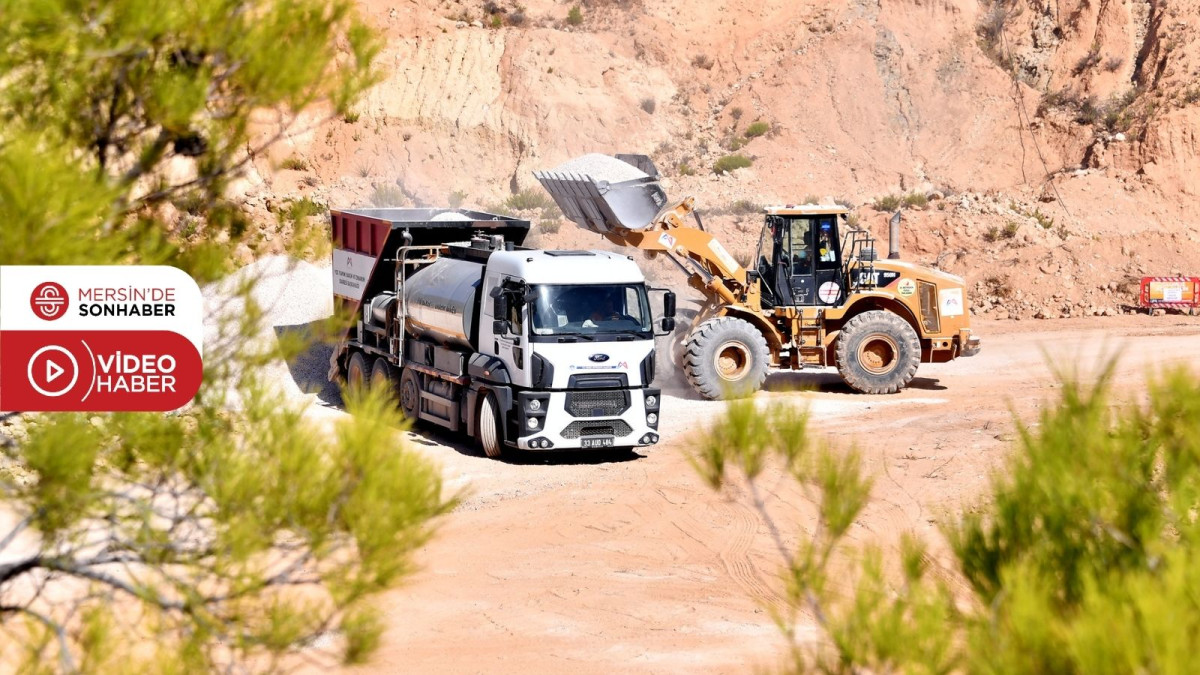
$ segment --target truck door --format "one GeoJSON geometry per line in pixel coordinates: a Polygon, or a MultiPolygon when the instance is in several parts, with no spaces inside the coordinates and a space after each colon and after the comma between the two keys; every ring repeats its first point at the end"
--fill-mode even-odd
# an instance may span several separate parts
{"type": "Polygon", "coordinates": [[[509,322],[510,331],[502,335],[494,335],[494,346],[497,356],[505,363],[509,370],[509,375],[514,385],[527,387],[531,385],[529,361],[531,357],[530,346],[527,339],[528,329],[528,306],[521,300],[526,286],[522,281],[509,277],[505,277],[499,286],[509,299],[507,316],[501,317],[509,322]]]}

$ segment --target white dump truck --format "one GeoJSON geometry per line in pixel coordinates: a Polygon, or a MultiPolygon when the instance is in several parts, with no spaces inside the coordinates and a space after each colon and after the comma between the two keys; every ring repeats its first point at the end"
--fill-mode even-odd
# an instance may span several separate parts
{"type": "Polygon", "coordinates": [[[657,443],[661,395],[652,385],[655,371],[655,336],[673,330],[675,298],[668,290],[648,289],[640,269],[630,257],[602,251],[545,251],[519,247],[529,229],[529,222],[480,212],[421,209],[331,210],[334,243],[333,264],[335,304],[357,317],[333,358],[333,367],[354,387],[370,381],[395,385],[403,412],[409,417],[473,436],[487,456],[498,457],[506,447],[532,451],[647,446],[657,443]],[[652,317],[650,293],[662,292],[663,318],[652,317]]]}

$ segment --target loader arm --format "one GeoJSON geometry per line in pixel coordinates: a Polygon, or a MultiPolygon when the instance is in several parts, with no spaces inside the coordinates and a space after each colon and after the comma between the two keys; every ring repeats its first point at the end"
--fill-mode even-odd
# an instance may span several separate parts
{"type": "Polygon", "coordinates": [[[741,266],[717,239],[707,232],[688,223],[688,217],[693,214],[694,199],[690,197],[666,206],[667,199],[658,181],[659,175],[650,159],[642,155],[618,155],[614,161],[623,161],[646,173],[646,177],[615,183],[597,179],[590,175],[549,171],[534,173],[568,218],[583,228],[600,234],[613,243],[642,250],[651,258],[663,253],[688,276],[689,285],[702,293],[715,306],[740,306],[756,314],[760,305],[758,283],[747,283],[747,270],[741,266]]]}

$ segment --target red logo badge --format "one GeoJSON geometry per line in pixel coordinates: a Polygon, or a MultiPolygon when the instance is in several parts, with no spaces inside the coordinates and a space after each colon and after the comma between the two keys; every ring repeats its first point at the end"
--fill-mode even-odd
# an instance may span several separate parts
{"type": "Polygon", "coordinates": [[[44,282],[36,287],[30,298],[31,308],[35,315],[44,320],[49,321],[55,320],[65,315],[69,305],[68,295],[63,286],[54,282],[44,282]]]}

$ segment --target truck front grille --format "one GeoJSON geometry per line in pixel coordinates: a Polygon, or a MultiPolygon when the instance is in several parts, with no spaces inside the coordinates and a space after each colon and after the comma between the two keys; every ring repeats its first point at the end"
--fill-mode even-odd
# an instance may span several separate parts
{"type": "Polygon", "coordinates": [[[584,421],[576,421],[567,426],[561,433],[564,438],[573,439],[585,436],[604,436],[623,437],[632,434],[632,428],[622,420],[605,420],[596,422],[584,421]]]}
{"type": "Polygon", "coordinates": [[[565,407],[569,414],[574,417],[586,418],[591,417],[610,417],[620,415],[630,407],[628,391],[574,391],[567,393],[565,407]]]}

